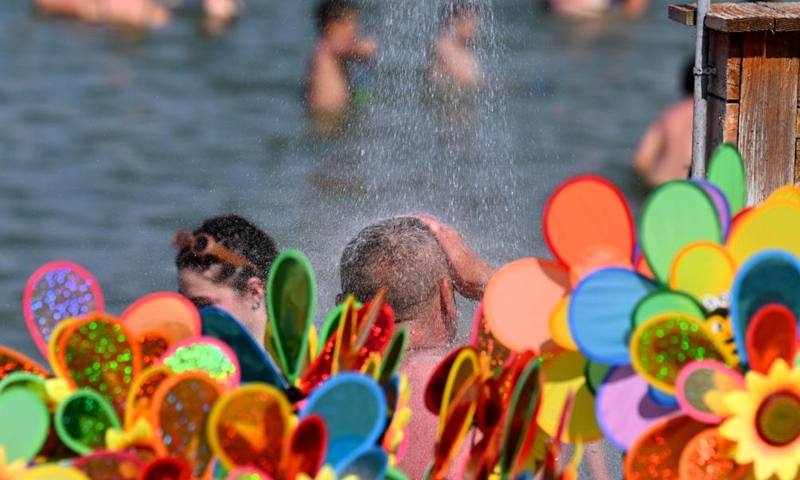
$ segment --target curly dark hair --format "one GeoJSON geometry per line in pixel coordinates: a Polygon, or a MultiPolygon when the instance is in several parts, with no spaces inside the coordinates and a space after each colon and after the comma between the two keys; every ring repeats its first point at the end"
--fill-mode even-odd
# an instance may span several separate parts
{"type": "Polygon", "coordinates": [[[188,268],[202,273],[217,264],[223,265],[213,282],[228,285],[239,291],[245,291],[248,280],[253,277],[259,277],[266,283],[270,268],[279,251],[273,238],[245,218],[232,214],[207,219],[192,234],[209,234],[214,240],[223,246],[235,252],[254,263],[258,267],[247,266],[235,267],[212,255],[196,255],[188,247],[180,250],[176,256],[175,263],[178,269],[188,268]]]}

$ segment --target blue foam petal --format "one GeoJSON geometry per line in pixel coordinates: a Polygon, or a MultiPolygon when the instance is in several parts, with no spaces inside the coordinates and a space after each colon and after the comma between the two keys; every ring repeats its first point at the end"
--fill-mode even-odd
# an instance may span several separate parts
{"type": "Polygon", "coordinates": [[[388,465],[388,458],[385,452],[379,447],[374,447],[365,451],[349,462],[338,468],[334,469],[338,478],[344,478],[350,475],[354,475],[360,480],[381,480],[385,478],[388,465]]]}
{"type": "Polygon", "coordinates": [[[202,334],[208,336],[216,338],[227,344],[236,354],[239,360],[241,371],[241,382],[264,382],[282,389],[286,389],[288,384],[273,360],[239,321],[225,310],[215,307],[205,307],[200,312],[202,327],[202,334]]]}
{"type": "Polygon", "coordinates": [[[359,456],[376,446],[385,427],[387,408],[385,396],[377,383],[371,378],[361,374],[347,372],[334,376],[311,394],[300,416],[302,418],[312,414],[317,415],[323,419],[327,427],[329,440],[325,463],[334,466],[335,471],[352,462],[359,456]]]}
{"type": "Polygon", "coordinates": [[[771,250],[757,253],[741,266],[732,286],[730,312],[731,324],[741,364],[748,365],[745,344],[747,329],[754,314],[765,305],[774,303],[784,305],[792,311],[797,319],[800,319],[800,260],[793,255],[781,250],[771,250]]]}
{"type": "Polygon", "coordinates": [[[632,316],[636,306],[644,296],[658,288],[655,282],[631,270],[616,267],[601,269],[592,273],[580,282],[571,295],[568,311],[569,328],[573,338],[582,353],[591,360],[609,365],[626,365],[631,363],[629,353],[629,337],[631,332],[632,316]]]}

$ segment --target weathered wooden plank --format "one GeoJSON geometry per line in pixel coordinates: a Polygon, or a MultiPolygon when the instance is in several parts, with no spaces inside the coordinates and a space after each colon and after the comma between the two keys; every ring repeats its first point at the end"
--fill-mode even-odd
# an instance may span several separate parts
{"type": "Polygon", "coordinates": [[[670,4],[668,14],[670,19],[679,23],[690,26],[695,26],[696,2],[691,4],[670,4]]]}
{"type": "MultiPolygon", "coordinates": [[[[800,31],[800,3],[756,2],[746,2],[744,3],[724,3],[712,4],[706,20],[706,26],[715,30],[727,32],[780,31],[800,31]]],[[[669,18],[682,24],[691,26],[695,25],[696,9],[696,3],[688,4],[674,4],[669,6],[669,18]]]]}
{"type": "Polygon", "coordinates": [[[760,32],[745,35],[743,41],[742,78],[740,102],[738,146],[745,160],[745,167],[748,184],[748,204],[752,205],[765,199],[774,189],[794,181],[794,170],[796,153],[797,125],[796,119],[798,83],[796,79],[800,73],[800,60],[797,56],[800,33],[780,33],[760,32]]]}
{"type": "Polygon", "coordinates": [[[800,108],[798,108],[796,118],[796,131],[799,132],[798,135],[800,135],[800,112],[800,108]]]}
{"type": "Polygon", "coordinates": [[[800,4],[796,3],[759,2],[758,4],[774,11],[775,26],[774,31],[800,31],[800,4]]]}
{"type": "Polygon", "coordinates": [[[740,108],[738,103],[734,102],[727,102],[723,99],[713,95],[708,95],[707,126],[708,131],[707,140],[707,152],[712,152],[714,148],[724,142],[728,142],[737,145],[738,141],[739,115],[740,108]]]}
{"type": "Polygon", "coordinates": [[[714,4],[706,18],[706,26],[711,29],[726,32],[752,32],[774,30],[774,10],[759,4],[751,3],[726,3],[724,4],[714,4]]]}
{"type": "Polygon", "coordinates": [[[726,114],[723,125],[723,142],[727,142],[738,146],[739,128],[740,103],[726,102],[726,114]]]}
{"type": "Polygon", "coordinates": [[[742,49],[742,38],[744,34],[738,33],[727,33],[710,30],[709,35],[709,65],[717,72],[709,77],[708,91],[723,99],[729,100],[738,100],[740,96],[742,49]]]}
{"type": "Polygon", "coordinates": [[[800,186],[800,139],[796,140],[795,154],[794,175],[794,179],[795,185],[800,186]]]}

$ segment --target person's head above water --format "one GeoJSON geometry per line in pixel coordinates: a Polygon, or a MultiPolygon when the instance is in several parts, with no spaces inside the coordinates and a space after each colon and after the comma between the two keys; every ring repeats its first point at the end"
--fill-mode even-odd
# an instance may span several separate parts
{"type": "Polygon", "coordinates": [[[441,6],[439,14],[442,30],[449,30],[458,38],[463,41],[469,40],[475,36],[479,29],[480,23],[481,5],[472,0],[445,0],[441,6]]]}
{"type": "Polygon", "coordinates": [[[357,6],[352,0],[322,0],[317,7],[316,14],[317,28],[320,35],[331,40],[346,42],[355,40],[358,35],[358,15],[359,11],[357,6]]]}
{"type": "Polygon", "coordinates": [[[409,323],[410,349],[433,348],[441,347],[453,340],[456,332],[456,312],[453,281],[450,272],[447,255],[439,241],[425,222],[417,217],[397,217],[378,222],[363,229],[346,246],[341,257],[340,272],[342,294],[352,294],[361,302],[369,301],[383,286],[388,289],[387,300],[394,310],[397,323],[409,323]]]}
{"type": "Polygon", "coordinates": [[[175,234],[173,245],[178,251],[175,261],[178,271],[179,292],[200,308],[212,305],[226,310],[243,323],[259,342],[263,341],[268,312],[264,303],[266,282],[270,268],[278,253],[276,243],[269,235],[247,220],[237,215],[226,215],[205,220],[202,225],[192,232],[182,229],[175,234]]]}
{"type": "Polygon", "coordinates": [[[215,35],[222,33],[228,25],[236,19],[241,12],[242,7],[239,0],[202,0],[202,7],[203,12],[202,27],[208,34],[215,35]]]}

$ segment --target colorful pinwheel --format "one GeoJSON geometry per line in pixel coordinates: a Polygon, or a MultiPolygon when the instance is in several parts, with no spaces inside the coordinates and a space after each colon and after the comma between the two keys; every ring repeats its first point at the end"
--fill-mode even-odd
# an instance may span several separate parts
{"type": "Polygon", "coordinates": [[[405,330],[393,337],[393,314],[381,296],[357,310],[352,299],[339,312],[337,328],[332,328],[320,355],[303,340],[314,336],[308,322],[313,318],[313,276],[296,264],[307,262],[297,251],[280,258],[270,280],[270,308],[279,317],[274,338],[280,353],[281,370],[235,318],[218,309],[197,310],[180,295],[169,293],[150,294],[131,305],[119,319],[102,312],[103,298],[97,282],[83,267],[60,261],[39,269],[28,283],[24,297],[27,324],[37,345],[48,360],[53,372],[17,352],[0,346],[0,419],[5,423],[0,435],[1,467],[4,478],[111,478],[127,480],[166,478],[290,478],[405,478],[389,466],[387,447],[396,448],[409,413],[405,404],[409,395],[396,371],[405,347],[405,330]],[[358,373],[370,357],[377,370],[372,377],[358,373]],[[43,462],[67,459],[66,466],[55,467],[43,462]],[[286,325],[295,322],[296,331],[286,325]],[[405,419],[395,418],[398,410],[405,419]]]}

